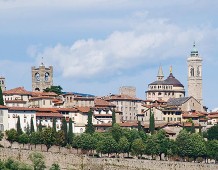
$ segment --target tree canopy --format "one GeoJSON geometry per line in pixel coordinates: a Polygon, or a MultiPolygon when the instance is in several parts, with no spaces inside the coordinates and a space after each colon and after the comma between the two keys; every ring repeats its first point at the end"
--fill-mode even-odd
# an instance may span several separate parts
{"type": "Polygon", "coordinates": [[[44,92],[53,92],[59,95],[63,93],[62,92],[63,88],[59,85],[57,86],[52,86],[49,88],[44,89],[44,92]]]}

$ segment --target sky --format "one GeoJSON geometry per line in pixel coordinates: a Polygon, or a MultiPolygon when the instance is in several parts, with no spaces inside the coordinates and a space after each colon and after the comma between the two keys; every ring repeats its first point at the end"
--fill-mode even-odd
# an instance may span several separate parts
{"type": "Polygon", "coordinates": [[[203,103],[211,110],[218,108],[217,98],[218,94],[217,86],[218,82],[218,78],[216,70],[218,66],[218,60],[217,58],[218,50],[217,46],[218,42],[218,1],[210,0],[158,0],[154,1],[146,0],[56,0],[0,0],[0,76],[6,77],[6,85],[7,89],[23,86],[28,90],[31,90],[31,67],[40,65],[42,58],[45,65],[54,67],[54,85],[61,85],[64,91],[71,91],[92,94],[98,96],[107,95],[111,93],[118,94],[120,86],[134,86],[137,90],[137,97],[144,99],[148,84],[156,80],[156,77],[159,66],[162,65],[165,77],[169,76],[169,68],[172,65],[174,75],[185,87],[187,95],[187,58],[190,54],[194,41],[203,61],[203,103]]]}

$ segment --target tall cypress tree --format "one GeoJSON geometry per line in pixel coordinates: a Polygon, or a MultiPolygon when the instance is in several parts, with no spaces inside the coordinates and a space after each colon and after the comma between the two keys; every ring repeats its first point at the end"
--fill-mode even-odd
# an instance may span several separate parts
{"type": "Polygon", "coordinates": [[[93,134],[95,131],[92,121],[92,119],[93,113],[91,109],[90,110],[88,113],[88,120],[85,132],[91,134],[93,134]]]}
{"type": "Polygon", "coordinates": [[[151,108],[150,110],[150,120],[149,129],[151,134],[154,134],[155,128],[155,124],[154,115],[151,111],[151,108]]]}
{"type": "Polygon", "coordinates": [[[4,105],[4,103],[2,91],[1,86],[0,88],[0,105],[4,105]]]}
{"type": "Polygon", "coordinates": [[[73,130],[72,125],[73,123],[71,117],[69,120],[69,125],[68,138],[68,144],[72,144],[73,138],[73,130]]]}
{"type": "Polygon", "coordinates": [[[113,127],[116,122],[116,116],[115,109],[113,109],[112,112],[112,125],[113,127]]]}
{"type": "Polygon", "coordinates": [[[20,123],[20,117],[18,115],[17,124],[17,130],[18,136],[22,134],[21,124],[20,123]]]}
{"type": "Polygon", "coordinates": [[[138,121],[138,130],[139,132],[143,130],[142,129],[141,121],[138,121]]]}
{"type": "Polygon", "coordinates": [[[56,118],[54,116],[53,121],[53,127],[52,125],[53,132],[56,132],[56,118]]]}
{"type": "Polygon", "coordinates": [[[65,139],[65,146],[67,143],[68,139],[67,134],[68,136],[67,131],[67,123],[65,118],[62,118],[62,123],[61,130],[63,130],[65,139]]]}
{"type": "Polygon", "coordinates": [[[30,131],[31,135],[34,131],[35,132],[33,120],[32,116],[31,119],[30,131]]]}
{"type": "Polygon", "coordinates": [[[42,132],[42,127],[41,118],[38,126],[39,133],[40,132],[42,132]]]}

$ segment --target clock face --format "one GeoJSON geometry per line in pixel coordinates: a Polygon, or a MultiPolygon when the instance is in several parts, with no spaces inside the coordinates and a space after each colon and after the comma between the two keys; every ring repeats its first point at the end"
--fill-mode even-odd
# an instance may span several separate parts
{"type": "Polygon", "coordinates": [[[40,81],[40,74],[38,73],[35,74],[35,79],[36,81],[40,81]]]}
{"type": "Polygon", "coordinates": [[[48,81],[49,77],[49,73],[47,71],[45,74],[45,81],[48,81]]]}

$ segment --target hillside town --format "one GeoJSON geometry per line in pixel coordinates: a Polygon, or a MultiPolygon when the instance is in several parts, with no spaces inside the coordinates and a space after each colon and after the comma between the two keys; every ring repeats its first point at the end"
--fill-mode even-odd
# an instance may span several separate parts
{"type": "Polygon", "coordinates": [[[195,162],[201,163],[202,169],[208,169],[209,164],[213,163],[212,169],[217,168],[218,156],[218,112],[207,112],[207,107],[203,105],[202,90],[202,60],[194,44],[190,55],[187,60],[188,66],[187,70],[188,84],[188,95],[183,84],[174,76],[172,65],[170,68],[167,78],[164,77],[162,66],[159,66],[156,80],[150,83],[145,93],[146,99],[141,99],[136,96],[136,88],[131,86],[121,86],[118,94],[111,94],[104,96],[98,96],[76,92],[64,92],[61,85],[53,85],[53,66],[46,67],[42,61],[40,67],[31,67],[32,77],[32,91],[28,91],[23,87],[17,87],[7,90],[4,76],[0,78],[0,147],[2,147],[0,154],[0,170],[5,168],[19,170],[23,169],[27,170],[36,169],[42,170],[49,166],[51,170],[70,169],[73,167],[75,169],[95,169],[100,166],[100,169],[108,169],[113,168],[117,169],[129,167],[133,169],[141,169],[146,168],[160,169],[160,167],[176,167],[179,160],[181,164],[176,169],[199,169],[199,165],[195,162]],[[139,164],[136,159],[144,160],[144,164],[139,164]],[[111,159],[109,163],[105,163],[106,159],[111,159]],[[132,165],[126,159],[132,159],[132,165]],[[167,162],[162,165],[161,161],[167,162]],[[33,162],[31,166],[29,159],[33,162]],[[66,159],[62,159],[65,154],[66,159]],[[118,165],[120,161],[123,165],[118,165]]]}
{"type": "Polygon", "coordinates": [[[38,67],[32,67],[32,91],[28,91],[23,87],[18,87],[11,89],[6,89],[6,79],[3,77],[0,78],[0,82],[3,93],[4,106],[0,106],[1,117],[0,128],[1,131],[9,130],[16,127],[18,117],[20,118],[22,130],[25,132],[30,123],[32,117],[36,130],[41,120],[42,127],[52,127],[53,123],[53,118],[56,118],[56,126],[57,130],[61,130],[61,119],[65,118],[67,122],[71,118],[73,122],[73,133],[80,134],[84,132],[87,124],[88,116],[90,109],[93,110],[92,121],[96,131],[103,132],[112,126],[112,112],[115,111],[116,115],[116,121],[122,128],[137,129],[139,120],[145,132],[149,133],[149,123],[151,112],[154,116],[155,122],[155,129],[162,129],[168,134],[170,138],[175,138],[183,127],[189,127],[193,126],[198,131],[205,131],[212,126],[216,125],[218,120],[218,112],[207,112],[207,107],[203,105],[202,90],[202,60],[194,43],[190,56],[187,60],[188,66],[187,65],[188,89],[185,89],[183,84],[173,74],[173,69],[171,65],[167,78],[165,80],[162,66],[159,66],[156,81],[149,84],[145,93],[146,99],[139,99],[136,95],[136,88],[129,86],[120,87],[118,94],[111,94],[104,96],[97,96],[75,92],[62,92],[61,86],[57,86],[53,85],[53,66],[46,67],[43,63],[38,67]],[[60,93],[56,93],[53,91],[46,92],[46,89],[50,89],[59,87],[60,93]]]}

